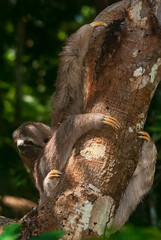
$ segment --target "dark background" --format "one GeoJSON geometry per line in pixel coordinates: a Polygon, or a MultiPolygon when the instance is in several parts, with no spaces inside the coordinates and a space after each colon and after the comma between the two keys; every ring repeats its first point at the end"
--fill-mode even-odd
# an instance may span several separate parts
{"type": "MultiPolygon", "coordinates": [[[[63,0],[0,0],[0,214],[9,217],[20,217],[24,214],[20,212],[16,213],[4,203],[3,198],[7,195],[25,198],[37,202],[38,198],[38,193],[27,171],[24,167],[17,153],[12,141],[12,132],[21,124],[28,121],[40,121],[50,125],[50,98],[54,90],[54,85],[59,64],[59,54],[68,36],[77,30],[81,25],[91,22],[99,12],[111,3],[117,1],[91,0],[73,0],[69,1],[63,0]]],[[[130,222],[137,226],[155,226],[161,229],[161,196],[160,192],[161,188],[161,85],[160,85],[157,90],[152,102],[149,112],[145,130],[149,132],[157,146],[158,152],[157,169],[153,188],[131,217],[130,222]]]]}

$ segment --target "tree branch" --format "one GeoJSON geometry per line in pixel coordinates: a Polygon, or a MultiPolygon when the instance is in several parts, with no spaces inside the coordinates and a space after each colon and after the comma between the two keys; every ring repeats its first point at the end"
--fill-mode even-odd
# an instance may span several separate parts
{"type": "Polygon", "coordinates": [[[100,131],[91,131],[80,139],[77,142],[61,179],[53,191],[52,196],[46,199],[35,209],[25,216],[21,221],[23,224],[23,231],[21,237],[23,239],[48,231],[56,229],[64,229],[67,233],[65,239],[79,239],[86,236],[103,234],[104,228],[111,226],[114,215],[119,204],[120,199],[126,188],[131,178],[136,167],[142,143],[137,136],[138,131],[143,129],[151,99],[160,80],[161,68],[161,42],[159,25],[156,17],[147,0],[130,0],[117,3],[107,8],[97,16],[95,20],[99,21],[103,21],[107,24],[107,28],[103,27],[96,28],[90,42],[88,51],[84,61],[84,90],[86,94],[84,112],[97,112],[107,114],[118,119],[121,123],[121,127],[119,131],[115,131],[110,128],[104,128],[100,131]]]}

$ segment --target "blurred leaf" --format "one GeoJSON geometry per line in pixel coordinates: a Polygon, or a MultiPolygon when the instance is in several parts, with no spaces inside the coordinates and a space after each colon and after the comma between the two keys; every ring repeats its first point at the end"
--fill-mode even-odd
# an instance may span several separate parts
{"type": "Polygon", "coordinates": [[[5,226],[4,225],[3,232],[0,236],[0,240],[13,240],[18,239],[16,238],[20,235],[21,229],[21,225],[17,223],[13,223],[13,224],[5,226]]]}
{"type": "Polygon", "coordinates": [[[152,126],[148,128],[150,131],[157,131],[161,132],[161,126],[152,126]]]}
{"type": "Polygon", "coordinates": [[[58,239],[64,235],[64,232],[60,230],[58,230],[56,231],[50,232],[41,234],[40,236],[30,238],[30,240],[51,240],[58,239]]]}
{"type": "Polygon", "coordinates": [[[4,55],[4,57],[7,61],[11,62],[15,61],[16,55],[15,49],[11,48],[7,49],[4,55]]]}
{"type": "Polygon", "coordinates": [[[152,227],[143,228],[127,225],[126,225],[118,232],[117,232],[110,237],[109,240],[144,240],[160,240],[161,238],[161,231],[159,229],[152,227]]]}
{"type": "Polygon", "coordinates": [[[66,32],[65,32],[61,30],[57,33],[59,34],[57,35],[59,40],[64,41],[66,40],[67,36],[66,32]]]}
{"type": "Polygon", "coordinates": [[[6,31],[9,33],[13,33],[14,29],[14,25],[10,22],[7,22],[6,25],[6,31]]]}
{"type": "Polygon", "coordinates": [[[81,15],[85,18],[92,16],[90,15],[95,15],[96,13],[95,8],[94,8],[86,5],[82,7],[81,11],[81,15]]]}

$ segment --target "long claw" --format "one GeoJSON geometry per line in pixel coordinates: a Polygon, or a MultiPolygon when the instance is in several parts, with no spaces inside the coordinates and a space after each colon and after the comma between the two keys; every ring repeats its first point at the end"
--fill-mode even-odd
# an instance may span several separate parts
{"type": "Polygon", "coordinates": [[[51,170],[48,175],[49,180],[50,179],[55,178],[60,178],[60,177],[62,173],[60,171],[56,170],[51,170]]]}
{"type": "Polygon", "coordinates": [[[107,125],[111,126],[117,129],[121,127],[120,126],[119,120],[118,122],[115,118],[108,116],[104,116],[104,118],[103,123],[107,125]]]}
{"type": "Polygon", "coordinates": [[[96,21],[89,24],[93,27],[102,26],[107,26],[107,24],[105,22],[101,21],[96,21]]]}
{"type": "Polygon", "coordinates": [[[147,141],[151,141],[150,135],[148,133],[144,131],[139,131],[138,134],[142,135],[137,137],[143,139],[147,141]]]}
{"type": "Polygon", "coordinates": [[[118,124],[119,126],[120,124],[120,122],[114,118],[109,116],[105,116],[105,118],[112,120],[118,124]]]}

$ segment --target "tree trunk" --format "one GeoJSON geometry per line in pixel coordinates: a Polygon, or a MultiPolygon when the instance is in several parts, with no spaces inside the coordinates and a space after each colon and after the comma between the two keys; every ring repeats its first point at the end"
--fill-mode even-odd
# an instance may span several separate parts
{"type": "Polygon", "coordinates": [[[110,227],[121,197],[124,192],[136,166],[141,146],[141,142],[137,137],[137,132],[143,129],[146,118],[149,105],[160,79],[161,69],[161,39],[159,25],[156,17],[161,13],[161,9],[156,7],[157,2],[153,2],[153,9],[147,0],[127,0],[115,4],[107,8],[97,16],[95,20],[99,21],[103,21],[107,23],[107,28],[103,27],[96,28],[90,42],[88,51],[84,61],[84,84],[87,92],[84,112],[97,112],[109,115],[119,120],[121,124],[121,128],[115,131],[111,128],[104,128],[100,131],[91,131],[76,142],[75,147],[60,181],[54,190],[51,197],[44,200],[37,208],[32,211],[21,220],[23,224],[23,231],[20,239],[25,239],[43,232],[58,229],[64,229],[66,232],[65,239],[78,239],[93,235],[102,235],[105,227],[110,227]]]}

